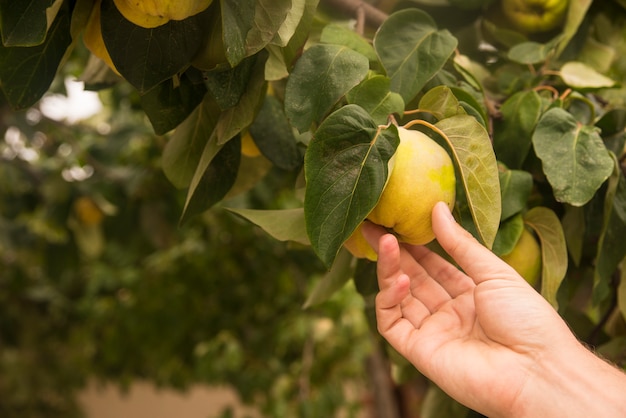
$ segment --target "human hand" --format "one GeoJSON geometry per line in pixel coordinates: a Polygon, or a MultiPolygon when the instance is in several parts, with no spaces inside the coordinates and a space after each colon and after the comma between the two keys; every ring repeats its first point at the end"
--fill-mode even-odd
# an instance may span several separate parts
{"type": "Polygon", "coordinates": [[[559,383],[558,379],[550,380],[541,375],[547,370],[554,372],[565,366],[562,359],[577,361],[591,354],[584,349],[555,310],[513,269],[477,241],[455,221],[445,204],[439,203],[433,210],[433,229],[440,245],[458,264],[462,270],[423,246],[400,245],[394,236],[371,224],[366,224],[363,231],[366,238],[379,255],[377,269],[380,291],[376,299],[376,312],[379,331],[397,351],[448,394],[467,406],[489,416],[526,416],[530,410],[537,412],[551,405],[547,404],[533,409],[529,402],[537,393],[537,389],[559,383]]]}

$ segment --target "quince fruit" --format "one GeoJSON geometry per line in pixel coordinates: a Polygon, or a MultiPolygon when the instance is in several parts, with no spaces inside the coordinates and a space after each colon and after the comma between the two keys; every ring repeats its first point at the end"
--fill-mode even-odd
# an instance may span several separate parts
{"type": "MultiPolygon", "coordinates": [[[[398,127],[400,141],[394,156],[393,168],[378,203],[366,218],[373,223],[385,227],[396,235],[400,241],[415,245],[425,245],[434,239],[434,233],[432,229],[432,209],[439,200],[447,203],[451,211],[455,203],[456,191],[456,180],[453,162],[445,149],[422,132],[398,127]]],[[[375,260],[375,253],[361,234],[360,225],[344,245],[354,256],[375,260]]]]}
{"type": "Polygon", "coordinates": [[[103,39],[102,35],[100,19],[100,8],[101,0],[97,0],[94,5],[83,35],[83,41],[85,45],[91,52],[94,55],[106,63],[116,74],[120,75],[112,61],[103,39]]]}
{"type": "Polygon", "coordinates": [[[520,238],[511,252],[505,255],[500,258],[512,267],[533,287],[537,284],[540,276],[542,264],[541,251],[540,247],[535,237],[528,229],[524,228],[520,238]]]}
{"type": "Polygon", "coordinates": [[[170,0],[114,0],[115,5],[120,12],[126,19],[139,26],[146,28],[154,28],[162,25],[171,20],[182,20],[206,10],[212,2],[212,0],[184,0],[180,1],[170,0]]]}
{"type": "Polygon", "coordinates": [[[531,34],[549,31],[556,28],[563,23],[568,7],[569,0],[502,0],[501,4],[503,13],[515,28],[522,33],[531,34]]]}

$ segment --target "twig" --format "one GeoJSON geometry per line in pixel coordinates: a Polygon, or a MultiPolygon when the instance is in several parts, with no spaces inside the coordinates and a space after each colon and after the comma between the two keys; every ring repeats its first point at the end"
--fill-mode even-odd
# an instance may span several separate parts
{"type": "Polygon", "coordinates": [[[350,16],[357,17],[359,13],[363,13],[365,17],[365,23],[373,27],[378,27],[385,21],[388,15],[374,6],[362,0],[321,0],[321,3],[330,8],[332,8],[350,16]]]}

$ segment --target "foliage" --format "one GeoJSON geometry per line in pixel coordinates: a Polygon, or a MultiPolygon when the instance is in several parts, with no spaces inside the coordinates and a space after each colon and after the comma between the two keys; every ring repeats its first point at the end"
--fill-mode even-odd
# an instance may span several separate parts
{"type": "Polygon", "coordinates": [[[355,268],[342,254],[341,246],[374,207],[384,187],[397,141],[396,124],[422,130],[447,148],[456,166],[458,190],[455,214],[460,222],[500,256],[512,251],[526,225],[538,236],[542,253],[541,293],[565,318],[579,337],[622,366],[625,310],[622,279],[626,245],[621,237],[626,229],[624,159],[626,116],[625,2],[618,0],[570,1],[563,22],[548,31],[524,34],[511,29],[517,26],[502,13],[500,1],[479,0],[468,2],[442,0],[380,1],[380,10],[362,4],[356,22],[338,10],[351,10],[348,1],[286,0],[220,0],[195,16],[147,29],[125,20],[111,0],[55,1],[0,3],[2,37],[0,83],[7,102],[15,109],[27,109],[37,103],[72,50],[80,49],[80,37],[96,4],[100,9],[103,41],[119,77],[99,59],[84,60],[77,72],[92,90],[119,84],[132,87],[155,132],[167,140],[162,152],[163,170],[170,183],[186,192],[180,214],[183,228],[209,216],[246,178],[246,185],[262,184],[266,178],[257,160],[241,157],[240,137],[250,132],[264,158],[288,179],[295,198],[289,207],[268,207],[267,202],[253,202],[238,213],[280,240],[307,243],[330,272],[311,293],[310,304],[323,302],[352,278],[366,300],[376,290],[371,270],[363,260],[355,268]],[[295,228],[284,229],[283,214],[295,228]],[[28,22],[28,30],[8,22],[28,22]]]}

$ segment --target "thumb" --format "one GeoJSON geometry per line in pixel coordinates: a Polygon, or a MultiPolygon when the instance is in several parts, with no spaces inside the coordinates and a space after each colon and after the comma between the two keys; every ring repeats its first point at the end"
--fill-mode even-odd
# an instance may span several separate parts
{"type": "Polygon", "coordinates": [[[516,271],[487,248],[480,243],[466,230],[455,221],[446,203],[438,202],[433,209],[432,216],[433,231],[440,245],[477,284],[481,282],[495,277],[502,278],[510,278],[523,280],[516,271]]]}

